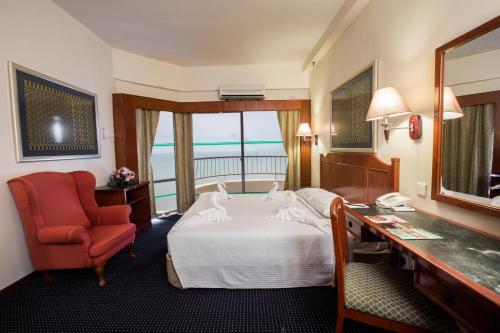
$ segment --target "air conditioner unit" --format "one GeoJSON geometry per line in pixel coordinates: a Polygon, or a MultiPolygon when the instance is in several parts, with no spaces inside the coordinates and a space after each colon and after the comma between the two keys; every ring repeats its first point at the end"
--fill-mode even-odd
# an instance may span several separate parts
{"type": "Polygon", "coordinates": [[[219,99],[224,100],[265,100],[265,85],[236,85],[234,86],[219,86],[219,99]]]}

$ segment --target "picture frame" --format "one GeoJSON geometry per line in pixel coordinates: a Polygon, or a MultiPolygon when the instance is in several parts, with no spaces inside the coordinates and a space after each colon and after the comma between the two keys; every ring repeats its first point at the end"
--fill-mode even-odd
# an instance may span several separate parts
{"type": "Polygon", "coordinates": [[[12,117],[16,156],[17,162],[94,158],[100,158],[100,147],[98,103],[96,94],[74,86],[17,64],[8,62],[11,89],[12,117]]]}
{"type": "Polygon", "coordinates": [[[377,153],[377,121],[367,122],[366,117],[373,93],[377,90],[378,86],[377,81],[377,60],[375,60],[367,66],[366,66],[349,79],[334,89],[330,93],[330,151],[357,152],[377,153]]]}

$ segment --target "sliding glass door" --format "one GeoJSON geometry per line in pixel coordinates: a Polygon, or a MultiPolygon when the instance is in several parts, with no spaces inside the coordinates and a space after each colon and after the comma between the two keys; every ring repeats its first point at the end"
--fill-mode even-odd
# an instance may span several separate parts
{"type": "Polygon", "coordinates": [[[267,192],[271,187],[274,180],[283,183],[286,175],[287,163],[287,157],[283,146],[281,134],[277,117],[277,112],[269,111],[242,112],[244,129],[245,179],[245,193],[256,193],[267,192]]]}
{"type": "Polygon", "coordinates": [[[198,194],[204,192],[216,190],[218,181],[226,184],[229,192],[243,192],[242,179],[243,175],[242,168],[241,125],[240,113],[217,113],[213,114],[193,114],[193,136],[194,166],[196,193],[198,194]]]}
{"type": "MultiPolygon", "coordinates": [[[[284,182],[287,166],[287,158],[283,146],[276,112],[268,111],[249,112],[193,114],[193,131],[194,175],[197,194],[217,190],[217,183],[224,183],[230,193],[263,193],[269,191],[273,181],[284,182]]],[[[158,213],[167,212],[176,210],[176,181],[175,168],[173,114],[169,112],[161,112],[151,156],[151,163],[153,171],[153,183],[156,207],[158,213]]]]}
{"type": "Polygon", "coordinates": [[[218,182],[224,183],[230,193],[265,193],[272,187],[272,181],[279,181],[283,182],[286,174],[287,158],[283,146],[276,112],[262,111],[263,112],[193,114],[193,133],[195,184],[197,194],[204,192],[216,190],[218,182]]]}
{"type": "Polygon", "coordinates": [[[161,112],[150,160],[153,171],[153,181],[156,209],[158,213],[173,211],[177,209],[176,196],[175,167],[173,124],[173,114],[170,112],[161,112]]]}

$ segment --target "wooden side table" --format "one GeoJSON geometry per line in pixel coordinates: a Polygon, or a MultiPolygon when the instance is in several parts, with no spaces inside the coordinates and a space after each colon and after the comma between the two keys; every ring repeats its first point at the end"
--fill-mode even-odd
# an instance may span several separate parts
{"type": "Polygon", "coordinates": [[[96,201],[99,206],[122,205],[127,204],[131,206],[132,210],[130,217],[130,221],[136,225],[138,233],[151,226],[151,214],[149,190],[149,182],[132,185],[122,188],[118,188],[106,186],[101,186],[96,188],[95,193],[96,201]]]}

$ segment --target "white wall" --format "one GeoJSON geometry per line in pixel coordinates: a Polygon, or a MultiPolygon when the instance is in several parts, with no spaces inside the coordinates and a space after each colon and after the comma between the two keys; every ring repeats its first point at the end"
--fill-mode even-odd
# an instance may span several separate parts
{"type": "Polygon", "coordinates": [[[209,101],[218,100],[217,90],[220,85],[227,85],[264,84],[266,88],[266,99],[309,99],[308,88],[308,74],[303,72],[300,64],[251,65],[239,66],[203,66],[185,67],[173,65],[168,63],[119,50],[113,48],[113,72],[115,80],[116,92],[180,101],[209,101]]]}
{"type": "MultiPolygon", "coordinates": [[[[380,130],[378,140],[378,155],[388,163],[391,157],[401,157],[401,176],[400,189],[402,193],[411,196],[415,205],[420,208],[500,236],[500,223],[499,219],[433,201],[430,196],[433,132],[434,69],[434,53],[436,48],[492,18],[500,13],[500,1],[494,0],[469,1],[465,0],[422,0],[416,1],[404,0],[373,0],[336,42],[321,61],[314,68],[310,76],[310,93],[312,101],[312,116],[313,132],[319,133],[320,143],[312,152],[312,167],[313,185],[319,185],[319,154],[329,151],[329,92],[347,80],[375,59],[379,60],[378,77],[379,87],[394,86],[398,89],[414,113],[422,115],[423,121],[423,134],[421,139],[415,142],[409,139],[407,130],[396,130],[391,132],[391,140],[387,145],[380,130]],[[427,198],[417,197],[416,182],[424,182],[428,184],[427,198]]],[[[407,117],[391,118],[395,126],[406,124],[407,117]]]]}
{"type": "Polygon", "coordinates": [[[500,90],[500,49],[477,54],[469,56],[452,59],[445,61],[445,70],[444,85],[452,87],[453,91],[456,96],[486,92],[500,90]]]}
{"type": "Polygon", "coordinates": [[[2,213],[0,226],[0,290],[31,272],[32,268],[27,250],[21,223],[13,200],[6,183],[7,180],[16,176],[38,171],[55,171],[88,170],[95,174],[99,184],[104,184],[107,176],[114,167],[114,145],[111,139],[101,141],[101,158],[64,161],[16,163],[14,146],[7,62],[11,61],[97,94],[100,127],[112,128],[112,95],[114,87],[112,76],[112,63],[111,48],[49,0],[0,0],[0,155],[2,159],[0,166],[0,209],[2,213]]]}

